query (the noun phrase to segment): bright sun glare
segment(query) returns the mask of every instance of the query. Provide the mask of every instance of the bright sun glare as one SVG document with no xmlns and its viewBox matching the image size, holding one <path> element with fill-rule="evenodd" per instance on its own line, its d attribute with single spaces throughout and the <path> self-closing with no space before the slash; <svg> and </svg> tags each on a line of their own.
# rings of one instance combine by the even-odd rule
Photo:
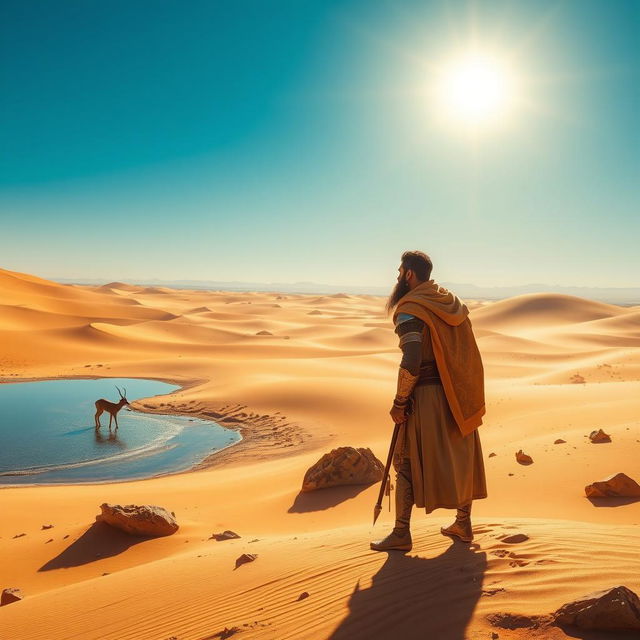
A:
<svg viewBox="0 0 640 640">
<path fill-rule="evenodd" d="M 512 79 L 506 66 L 495 58 L 483 54 L 473 53 L 455 59 L 442 67 L 439 74 L 437 90 L 437 99 L 443 116 L 462 125 L 476 127 L 498 121 L 507 111 L 513 99 L 514 88 Z"/>
</svg>

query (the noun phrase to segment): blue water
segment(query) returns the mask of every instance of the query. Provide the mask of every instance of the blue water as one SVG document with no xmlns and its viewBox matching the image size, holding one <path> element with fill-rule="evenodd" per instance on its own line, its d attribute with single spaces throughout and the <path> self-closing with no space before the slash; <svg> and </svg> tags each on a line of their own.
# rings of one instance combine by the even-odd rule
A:
<svg viewBox="0 0 640 640">
<path fill-rule="evenodd" d="M 240 434 L 209 421 L 178 416 L 141 413 L 124 406 L 118 414 L 119 429 L 108 431 L 109 415 L 105 411 L 100 418 L 102 426 L 98 431 L 94 427 L 95 401 L 101 397 L 117 403 L 119 397 L 114 385 L 126 388 L 129 402 L 153 396 L 169 394 L 180 388 L 174 385 L 146 379 L 101 378 L 89 380 L 61 380 L 0 384 L 0 485 L 100 482 L 143 478 L 190 469 L 209 455 L 240 440 Z"/>
</svg>

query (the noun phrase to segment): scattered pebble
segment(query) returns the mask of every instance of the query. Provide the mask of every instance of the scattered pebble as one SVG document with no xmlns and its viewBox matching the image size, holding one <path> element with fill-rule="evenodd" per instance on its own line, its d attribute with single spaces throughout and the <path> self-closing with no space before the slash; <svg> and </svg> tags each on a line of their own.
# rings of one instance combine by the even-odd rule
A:
<svg viewBox="0 0 640 640">
<path fill-rule="evenodd" d="M 514 455 L 516 456 L 516 460 L 521 464 L 526 465 L 531 464 L 533 463 L 533 459 L 529 455 L 524 453 L 522 449 L 521 449 Z"/>
<path fill-rule="evenodd" d="M 246 553 L 239 556 L 236 560 L 235 567 L 236 569 L 243 564 L 255 561 L 256 558 L 258 557 L 257 554 L 246 554 Z"/>
<path fill-rule="evenodd" d="M 305 591 L 299 595 L 299 596 L 297 600 L 300 601 L 309 597 L 309 593 Z"/>
</svg>

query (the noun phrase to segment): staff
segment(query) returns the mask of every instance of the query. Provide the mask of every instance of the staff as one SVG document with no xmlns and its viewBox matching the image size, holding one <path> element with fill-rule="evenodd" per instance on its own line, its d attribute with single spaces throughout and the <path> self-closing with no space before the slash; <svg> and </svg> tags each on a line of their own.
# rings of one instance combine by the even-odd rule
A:
<svg viewBox="0 0 640 640">
<path fill-rule="evenodd" d="M 374 508 L 374 516 L 373 523 L 375 526 L 375 523 L 382 510 L 382 502 L 386 485 L 388 481 L 389 472 L 400 427 L 405 425 L 407 421 L 400 423 L 395 423 L 394 430 L 392 435 L 390 447 L 384 472 L 377 502 Z"/>
</svg>

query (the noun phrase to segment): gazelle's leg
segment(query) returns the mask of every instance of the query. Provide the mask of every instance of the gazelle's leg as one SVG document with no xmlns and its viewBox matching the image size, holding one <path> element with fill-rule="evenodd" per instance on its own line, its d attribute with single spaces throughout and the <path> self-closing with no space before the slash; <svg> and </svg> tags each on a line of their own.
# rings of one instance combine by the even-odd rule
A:
<svg viewBox="0 0 640 640">
<path fill-rule="evenodd" d="M 113 414 L 110 413 L 109 430 L 111 430 L 111 427 L 113 418 Z"/>
<path fill-rule="evenodd" d="M 95 424 L 96 428 L 100 428 L 101 424 L 100 423 L 100 417 L 102 413 L 102 411 L 100 410 L 98 410 L 95 415 Z"/>
<path fill-rule="evenodd" d="M 114 414 L 114 416 L 116 427 L 116 431 L 118 428 L 117 414 Z"/>
</svg>

